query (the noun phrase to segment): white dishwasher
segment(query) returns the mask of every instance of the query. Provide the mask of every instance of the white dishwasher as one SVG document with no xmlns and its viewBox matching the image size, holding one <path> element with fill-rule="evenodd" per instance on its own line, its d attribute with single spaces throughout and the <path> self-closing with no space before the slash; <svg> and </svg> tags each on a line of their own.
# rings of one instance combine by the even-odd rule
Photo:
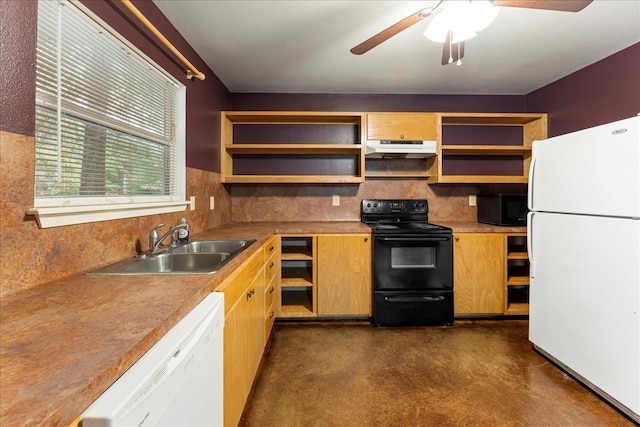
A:
<svg viewBox="0 0 640 427">
<path fill-rule="evenodd" d="M 109 388 L 82 414 L 82 427 L 128 426 L 221 426 L 223 422 L 223 350 L 224 294 L 215 292 L 209 295 L 180 321 Z"/>
</svg>

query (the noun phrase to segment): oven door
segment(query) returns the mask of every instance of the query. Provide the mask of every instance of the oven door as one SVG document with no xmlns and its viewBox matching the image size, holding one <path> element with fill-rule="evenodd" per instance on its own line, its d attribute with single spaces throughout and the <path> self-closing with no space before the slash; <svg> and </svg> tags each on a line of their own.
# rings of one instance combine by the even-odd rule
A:
<svg viewBox="0 0 640 427">
<path fill-rule="evenodd" d="M 414 291 L 437 290 L 453 290 L 453 247 L 451 234 L 423 234 L 419 235 L 411 234 L 395 235 L 374 235 L 374 258 L 373 269 L 374 291 Z"/>
</svg>

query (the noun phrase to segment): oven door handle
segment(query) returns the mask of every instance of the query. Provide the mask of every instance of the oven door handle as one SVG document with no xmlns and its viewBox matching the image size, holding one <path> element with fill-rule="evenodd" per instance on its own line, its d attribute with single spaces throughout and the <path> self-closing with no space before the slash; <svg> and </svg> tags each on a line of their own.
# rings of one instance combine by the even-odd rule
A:
<svg viewBox="0 0 640 427">
<path fill-rule="evenodd" d="M 429 295 L 424 295 L 420 296 L 384 296 L 385 301 L 392 303 L 395 302 L 401 303 L 412 302 L 434 302 L 443 301 L 446 297 L 442 295 L 437 295 L 433 296 Z"/>
<path fill-rule="evenodd" d="M 452 239 L 449 237 L 437 236 L 439 237 L 376 237 L 377 240 L 384 241 L 410 242 L 433 241 L 447 241 Z"/>
</svg>

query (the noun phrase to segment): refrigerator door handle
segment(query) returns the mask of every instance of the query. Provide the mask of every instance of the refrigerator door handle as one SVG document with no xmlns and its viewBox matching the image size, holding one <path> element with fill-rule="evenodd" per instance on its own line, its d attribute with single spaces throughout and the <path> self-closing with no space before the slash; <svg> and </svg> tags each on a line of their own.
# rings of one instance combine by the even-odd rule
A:
<svg viewBox="0 0 640 427">
<path fill-rule="evenodd" d="M 535 265 L 533 245 L 533 224 L 535 213 L 536 212 L 530 211 L 527 216 L 527 253 L 529 261 L 530 271 L 530 277 L 531 279 L 535 278 Z"/>
<path fill-rule="evenodd" d="M 529 210 L 534 210 L 533 201 L 534 179 L 534 173 L 537 157 L 535 147 L 535 140 L 534 142 L 534 147 L 532 147 L 532 156 L 529 171 L 529 179 L 528 181 L 529 187 L 527 204 Z"/>
</svg>

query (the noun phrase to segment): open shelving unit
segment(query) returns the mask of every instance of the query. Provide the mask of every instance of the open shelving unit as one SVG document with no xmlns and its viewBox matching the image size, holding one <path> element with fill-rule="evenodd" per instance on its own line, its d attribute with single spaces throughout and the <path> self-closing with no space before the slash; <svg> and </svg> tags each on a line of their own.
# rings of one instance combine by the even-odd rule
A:
<svg viewBox="0 0 640 427">
<path fill-rule="evenodd" d="M 222 182 L 227 183 L 359 183 L 364 181 L 364 113 L 255 111 L 222 112 L 221 135 L 222 152 L 221 159 Z"/>
<path fill-rule="evenodd" d="M 368 179 L 426 179 L 426 183 L 527 183 L 531 158 L 531 148 L 533 141 L 547 138 L 547 115 L 542 113 L 374 112 L 263 111 L 222 111 L 221 126 L 221 182 L 226 183 L 317 183 L 359 184 Z M 366 140 L 436 140 L 436 154 L 423 159 L 366 157 Z"/>
<path fill-rule="evenodd" d="M 312 235 L 302 236 L 290 236 L 284 235 L 281 239 L 281 302 L 280 317 L 312 317 L 317 315 L 317 270 L 316 265 L 317 237 Z"/>
<path fill-rule="evenodd" d="M 531 157 L 531 147 L 534 140 L 543 139 L 547 137 L 547 114 L 507 113 L 441 113 L 441 139 L 438 161 L 438 174 L 429 182 L 448 183 L 527 183 Z"/>
<path fill-rule="evenodd" d="M 505 301 L 505 314 L 514 315 L 525 315 L 529 313 L 529 262 L 526 245 L 526 233 L 518 233 L 505 235 L 506 243 L 506 278 Z"/>
</svg>

